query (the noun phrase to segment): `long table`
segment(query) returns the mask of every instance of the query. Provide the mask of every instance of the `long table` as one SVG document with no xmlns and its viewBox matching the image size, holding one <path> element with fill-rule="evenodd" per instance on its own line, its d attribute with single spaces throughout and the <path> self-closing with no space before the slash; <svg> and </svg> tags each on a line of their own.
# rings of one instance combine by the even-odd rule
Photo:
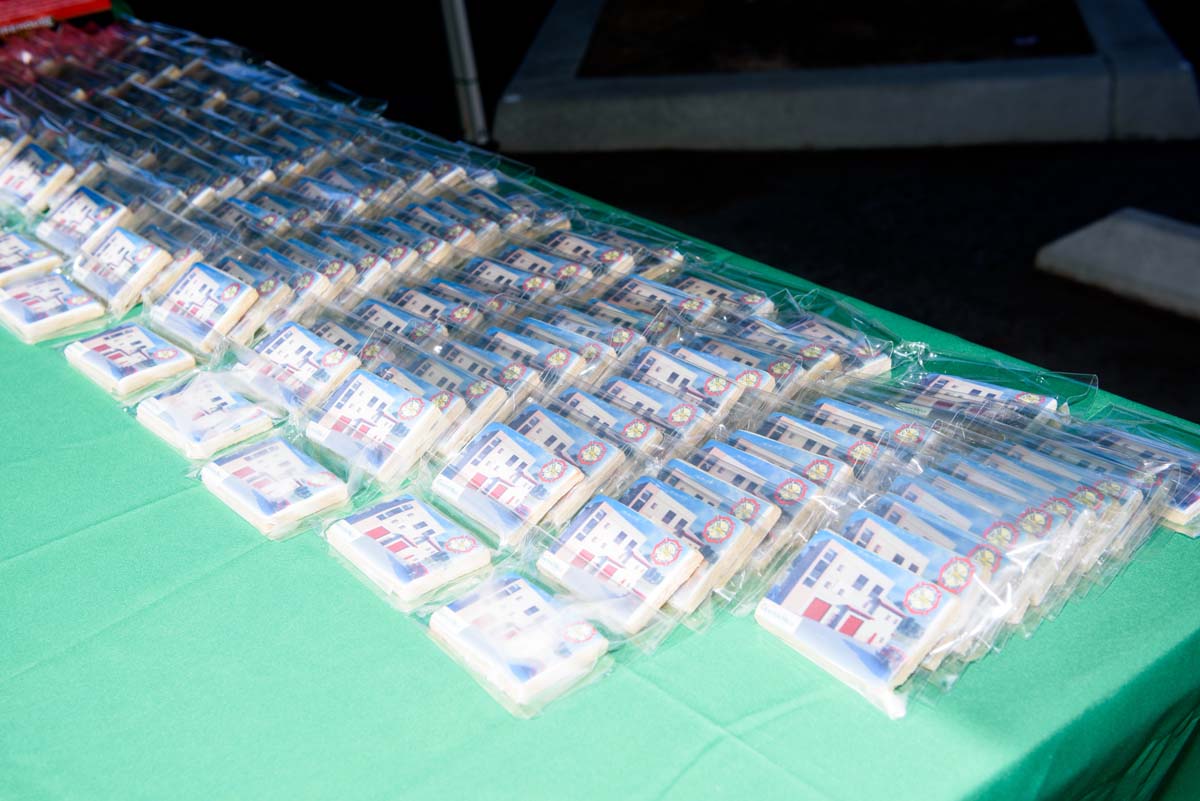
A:
<svg viewBox="0 0 1200 801">
<path fill-rule="evenodd" d="M 280 542 L 267 541 L 188 474 L 190 466 L 49 347 L 29 347 L 0 334 L 0 626 L 0 798 L 105 800 L 330 799 L 784 799 L 1149 798 L 1183 748 L 1200 715 L 1200 544 L 1161 529 L 1111 586 L 1072 601 L 1029 640 L 1016 639 L 966 671 L 952 691 L 934 701 L 913 702 L 906 718 L 894 722 L 745 618 L 722 614 L 702 633 L 680 629 L 653 656 L 622 655 L 612 675 L 552 705 L 534 720 L 514 720 L 439 649 L 418 624 L 395 611 L 347 571 L 313 532 Z M 898 334 L 945 352 L 993 358 L 998 354 L 913 321 L 860 304 Z M 729 254 L 769 289 L 812 287 L 799 277 Z M 1186 799 L 1198 776 L 1191 768 L 1178 771 L 1171 791 Z"/>
</svg>

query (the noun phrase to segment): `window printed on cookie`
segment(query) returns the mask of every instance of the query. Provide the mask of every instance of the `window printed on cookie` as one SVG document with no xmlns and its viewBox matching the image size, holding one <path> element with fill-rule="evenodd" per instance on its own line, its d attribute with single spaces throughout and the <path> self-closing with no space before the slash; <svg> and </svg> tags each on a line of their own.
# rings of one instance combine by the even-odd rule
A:
<svg viewBox="0 0 1200 801">
<path fill-rule="evenodd" d="M 888 342 L 870 337 L 856 330 L 839 324 L 815 312 L 803 311 L 798 318 L 785 322 L 785 328 L 811 341 L 825 342 L 837 349 L 846 363 L 844 367 L 845 371 L 864 378 L 885 373 L 891 368 L 892 362 Z"/>
<path fill-rule="evenodd" d="M 864 550 L 829 531 L 819 531 L 794 559 L 756 609 L 755 618 L 764 628 L 896 717 L 903 712 L 903 703 L 892 691 L 907 679 L 957 616 L 957 599 L 934 584 Z"/>
<path fill-rule="evenodd" d="M 789 357 L 798 362 L 803 368 L 806 377 L 811 378 L 819 376 L 842 367 L 842 356 L 827 343 L 804 337 L 764 318 L 751 316 L 732 323 L 727 327 L 732 337 Z"/>
<path fill-rule="evenodd" d="M 497 293 L 511 293 L 527 300 L 543 300 L 552 296 L 558 292 L 558 287 L 552 277 L 522 270 L 494 260 L 476 257 L 469 260 L 453 273 L 460 282 L 479 291 Z"/>
<path fill-rule="evenodd" d="M 976 577 L 984 581 L 988 580 L 1004 561 L 1003 549 L 955 525 L 931 511 L 895 493 L 889 492 L 878 496 L 870 502 L 867 509 L 890 524 L 968 559 L 974 564 Z"/>
<path fill-rule="evenodd" d="M 605 295 L 604 300 L 609 303 L 636 311 L 653 315 L 657 314 L 665 308 L 669 308 L 693 324 L 701 324 L 711 318 L 716 308 L 714 301 L 704 297 L 690 294 L 684 291 L 640 276 L 634 275 L 622 279 Z"/>
<path fill-rule="evenodd" d="M 296 238 L 290 238 L 280 243 L 274 252 L 281 255 L 300 268 L 318 273 L 329 281 L 330 287 L 327 291 L 327 297 L 332 299 L 351 285 L 356 277 L 356 273 L 353 264 L 347 260 L 330 254 Z"/>
<path fill-rule="evenodd" d="M 336 300 L 337 305 L 344 306 L 373 292 L 384 290 L 387 284 L 400 273 L 391 263 L 378 252 L 369 250 L 335 235 L 323 231 L 320 235 L 322 247 L 332 255 L 349 263 L 354 271 L 354 277 L 348 286 Z"/>
<path fill-rule="evenodd" d="M 396 217 L 384 217 L 378 222 L 384 233 L 416 251 L 421 258 L 436 266 L 442 265 L 455 253 L 452 244 L 437 236 L 429 234 Z"/>
<path fill-rule="evenodd" d="M 615 325 L 627 327 L 639 333 L 652 343 L 670 339 L 670 334 L 675 330 L 673 325 L 662 313 L 647 313 L 616 305 L 600 299 L 593 299 L 586 302 L 585 309 L 590 317 Z"/>
<path fill-rule="evenodd" d="M 396 215 L 410 226 L 425 234 L 437 237 L 454 247 L 465 250 L 473 250 L 476 245 L 475 235 L 468 226 L 419 204 L 412 203 Z"/>
<path fill-rule="evenodd" d="M 926 660 L 926 666 L 934 670 L 943 658 L 955 653 L 969 659 L 979 655 L 979 649 L 989 647 L 997 631 L 1008 619 L 1019 619 L 1028 605 L 1029 592 L 1019 587 L 1030 573 L 1027 567 L 1005 558 L 1001 548 L 965 531 L 900 497 L 890 493 L 875 498 L 866 510 L 897 529 L 934 544 L 969 563 L 972 580 L 958 596 L 963 603 L 962 635 L 954 642 L 938 647 Z M 967 566 L 952 562 L 943 575 L 939 569 L 940 585 L 951 588 L 967 571 Z M 873 535 L 865 547 L 885 559 L 895 559 L 884 542 L 873 542 Z M 857 536 L 861 541 L 867 532 L 862 531 Z"/>
<path fill-rule="evenodd" d="M 807 417 L 813 423 L 822 427 L 838 429 L 851 436 L 861 437 L 898 451 L 908 451 L 933 441 L 935 437 L 934 431 L 927 425 L 916 419 L 876 405 L 844 402 L 823 397 L 812 402 Z"/>
<path fill-rule="evenodd" d="M 866 510 L 861 509 L 852 513 L 839 532 L 843 537 L 870 552 L 915 575 L 921 576 L 946 591 L 960 596 L 972 586 L 977 572 L 975 564 L 959 554 L 932 541 L 911 533 Z"/>
<path fill-rule="evenodd" d="M 100 298 L 115 314 L 120 315 L 140 301 L 142 292 L 171 260 L 171 255 L 148 240 L 121 227 L 116 227 L 92 252 L 78 255 L 71 272 L 74 279 L 82 286 Z"/>
<path fill-rule="evenodd" d="M 459 369 L 437 357 L 431 356 L 418 356 L 405 362 L 405 367 L 413 375 L 442 391 L 453 393 L 465 402 L 468 411 L 457 419 L 456 424 L 438 439 L 436 447 L 439 455 L 448 458 L 456 453 L 488 423 L 497 418 L 509 405 L 510 397 L 507 391 L 499 385 L 488 380 Z"/>
<path fill-rule="evenodd" d="M 801 361 L 778 353 L 770 353 L 754 348 L 747 342 L 711 336 L 703 336 L 690 339 L 687 345 L 688 350 L 744 366 L 771 376 L 776 394 L 785 397 L 793 395 L 803 384 L 807 377 L 806 369 Z"/>
<path fill-rule="evenodd" d="M 429 594 L 490 564 L 490 551 L 478 538 L 453 523 L 431 506 L 409 494 L 379 503 L 367 509 L 335 522 L 326 529 L 325 537 L 336 550 L 384 592 L 406 603 L 414 602 Z"/>
<path fill-rule="evenodd" d="M 552 307 L 548 323 L 611 346 L 620 360 L 639 352 L 646 344 L 646 339 L 638 330 L 624 325 L 614 324 L 569 307 L 559 305 Z"/>
<path fill-rule="evenodd" d="M 582 421 L 601 433 L 606 433 L 644 456 L 655 452 L 664 437 L 663 430 L 647 419 L 587 392 L 577 389 L 568 389 L 559 395 L 559 401 L 569 414 Z"/>
<path fill-rule="evenodd" d="M 247 364 L 239 365 L 235 370 L 248 380 L 256 391 L 278 400 L 290 407 L 308 407 L 319 403 L 352 372 L 359 367 L 360 361 L 356 356 L 326 341 L 308 329 L 294 323 L 287 323 L 263 339 L 254 349 L 255 354 Z"/>
<path fill-rule="evenodd" d="M 373 368 L 374 374 L 411 394 L 425 398 L 441 413 L 444 423 L 438 430 L 439 437 L 446 428 L 457 425 L 460 416 L 467 412 L 467 403 L 460 394 L 434 385 L 410 371 L 389 362 L 381 362 Z"/>
<path fill-rule="evenodd" d="M 638 382 L 658 388 L 680 399 L 703 408 L 716 419 L 722 418 L 729 413 L 743 392 L 742 385 L 720 373 L 712 373 L 683 360 L 676 358 L 668 351 L 648 346 L 632 358 L 628 370 L 628 375 Z"/>
<path fill-rule="evenodd" d="M 691 493 L 677 489 L 659 479 L 643 475 L 626 489 L 618 500 L 644 516 L 662 530 L 690 543 L 701 553 L 705 567 L 717 566 L 727 553 L 742 554 L 752 538 L 744 524 L 733 515 L 699 500 Z M 713 585 L 713 579 L 722 574 L 698 565 L 696 570 L 704 570 L 695 580 L 686 582 L 669 599 L 670 607 L 689 615 L 706 599 Z"/>
<path fill-rule="evenodd" d="M 544 518 L 549 525 L 560 525 L 570 518 L 588 498 L 626 463 L 626 455 L 621 447 L 540 404 L 529 403 L 507 422 L 510 427 L 536 444 L 575 465 L 584 473 L 585 478 Z"/>
<path fill-rule="evenodd" d="M 664 483 L 736 518 L 749 529 L 750 535 L 747 540 L 755 545 L 778 521 L 782 513 L 778 505 L 751 494 L 694 466 L 681 459 L 673 459 L 664 466 L 659 477 Z"/>
<path fill-rule="evenodd" d="M 494 245 L 500 236 L 501 230 L 499 224 L 487 215 L 479 214 L 455 202 L 449 201 L 443 198 L 433 198 L 423 203 L 423 207 L 432 211 L 446 219 L 451 219 L 469 228 L 474 235 L 476 246 L 480 248 L 486 248 Z"/>
<path fill-rule="evenodd" d="M 300 177 L 295 183 L 292 188 L 296 195 L 309 201 L 322 217 L 339 219 L 361 215 L 366 208 L 366 204 L 358 194 L 313 177 Z"/>
<path fill-rule="evenodd" d="M 622 229 L 605 226 L 599 226 L 589 231 L 589 235 L 600 241 L 612 246 L 620 248 L 634 255 L 638 272 L 654 271 L 660 268 L 674 268 L 684 263 L 684 254 L 678 249 L 677 244 L 656 237 Z"/>
<path fill-rule="evenodd" d="M 671 281 L 671 285 L 689 295 L 706 298 L 724 311 L 737 316 L 750 315 L 772 316 L 776 309 L 774 302 L 765 293 L 745 287 L 737 287 L 724 284 L 716 280 L 716 276 L 700 271 L 687 271 Z"/>
<path fill-rule="evenodd" d="M 628 506 L 605 495 L 596 495 L 544 549 L 537 560 L 538 571 L 588 605 L 598 620 L 610 628 L 628 634 L 636 634 L 648 625 L 658 611 L 687 580 L 702 562 L 700 551 L 685 538 L 670 528 L 661 527 Z"/>
<path fill-rule="evenodd" d="M 857 478 L 863 478 L 879 455 L 881 445 L 864 436 L 852 435 L 838 430 L 810 423 L 784 413 L 773 413 L 761 425 L 758 433 L 765 437 L 796 448 L 841 460 L 853 467 Z"/>
<path fill-rule="evenodd" d="M 705 353 L 696 349 L 679 344 L 674 344 L 667 349 L 670 354 L 678 359 L 715 375 L 721 375 L 746 390 L 756 390 L 772 394 L 775 389 L 775 379 L 769 372 L 712 354 Z"/>
<path fill-rule="evenodd" d="M 432 293 L 424 287 L 406 287 L 399 289 L 388 297 L 388 301 L 396 308 L 406 313 L 426 320 L 439 322 L 452 329 L 461 329 L 476 326 L 483 322 L 483 315 L 481 310 L 476 304 L 449 298 Z"/>
<path fill-rule="evenodd" d="M 61 274 L 48 273 L 0 287 L 0 321 L 24 341 L 33 343 L 105 315 L 104 305 L 90 295 L 82 288 Z"/>
<path fill-rule="evenodd" d="M 310 515 L 335 507 L 349 499 L 349 493 L 345 483 L 322 465 L 281 437 L 275 436 L 246 446 L 210 462 L 201 470 L 201 478 L 206 487 L 258 530 L 269 537 L 283 534 L 292 525 Z"/>
<path fill-rule="evenodd" d="M 407 392 L 396 385 L 363 370 L 356 370 L 324 401 L 305 428 L 305 437 L 340 457 L 353 472 L 359 470 L 385 484 L 403 477 L 417 464 L 431 444 L 431 438 L 441 424 L 441 412 L 422 395 Z"/>
<path fill-rule="evenodd" d="M 602 384 L 597 395 L 603 399 L 614 402 L 652 421 L 665 430 L 674 433 L 680 443 L 689 444 L 706 435 L 712 428 L 714 421 L 712 416 L 703 405 L 679 398 L 656 387 L 618 376 L 609 379 Z"/>
<path fill-rule="evenodd" d="M 446 362 L 466 372 L 488 380 L 502 387 L 518 401 L 523 400 L 535 387 L 540 375 L 539 371 L 517 360 L 511 360 L 477 347 L 454 341 L 445 342 L 439 355 Z"/>
<path fill-rule="evenodd" d="M 603 265 L 602 280 L 606 281 L 627 275 L 633 268 L 635 263 L 633 254 L 629 249 L 611 244 L 598 239 L 568 230 L 552 231 L 541 239 L 543 245 L 568 259 Z"/>
<path fill-rule="evenodd" d="M 382 208 L 392 206 L 407 190 L 407 183 L 400 177 L 351 159 L 342 159 L 316 173 L 316 177 L 326 184 L 354 194 L 366 205 Z"/>
<path fill-rule="evenodd" d="M 71 254 L 94 247 L 115 227 L 124 223 L 129 211 L 122 205 L 87 187 L 79 187 L 65 200 L 52 210 L 36 227 L 37 238 L 64 253 Z"/>
<path fill-rule="evenodd" d="M 273 315 L 281 314 L 295 300 L 296 295 L 287 281 L 232 257 L 226 256 L 219 260 L 215 266 L 219 270 L 257 291 L 258 298 L 228 334 L 229 339 L 241 345 L 247 345 L 254 340 Z M 261 264 L 256 259 L 255 264 Z"/>
<path fill-rule="evenodd" d="M 545 322 L 528 316 L 517 325 L 517 332 L 577 354 L 584 360 L 580 373 L 586 373 L 592 381 L 604 377 L 616 367 L 617 357 L 616 350 L 606 342 L 588 337 L 575 331 Z"/>
<path fill-rule="evenodd" d="M 822 490 L 818 485 L 799 475 L 753 455 L 736 449 L 727 443 L 710 440 L 687 456 L 687 461 L 702 471 L 732 485 L 742 491 L 760 497 L 777 505 L 781 512 L 780 521 L 756 549 L 750 563 L 757 568 L 765 566 L 782 550 L 791 545 L 794 540 L 807 534 L 810 526 L 824 511 L 820 503 Z"/>
<path fill-rule="evenodd" d="M 551 507 L 583 479 L 583 473 L 575 466 L 500 423 L 490 423 L 435 477 L 432 491 L 454 508 L 480 525 L 504 547 L 516 546 L 533 525 L 537 524 Z"/>
<path fill-rule="evenodd" d="M 548 383 L 567 381 L 579 374 L 585 365 L 582 356 L 567 348 L 551 344 L 498 327 L 490 327 L 483 333 L 483 345 L 484 349 L 501 357 L 525 365 L 532 371 L 549 379 Z"/>
<path fill-rule="evenodd" d="M 139 422 L 190 459 L 207 459 L 217 452 L 273 428 L 274 421 L 266 409 L 233 390 L 213 373 L 202 372 L 186 382 L 138 403 L 136 415 Z"/>
<path fill-rule="evenodd" d="M 184 372 L 195 366 L 195 359 L 191 354 L 136 323 L 125 323 L 68 345 L 64 353 L 69 362 L 107 390 L 119 396 L 125 396 L 159 381 Z"/>
<path fill-rule="evenodd" d="M 786 445 L 778 441 L 748 431 L 738 430 L 731 435 L 728 442 L 735 448 L 777 465 L 784 469 L 802 476 L 832 494 L 839 492 L 853 479 L 853 469 L 848 463 L 836 457 Z"/>
<path fill-rule="evenodd" d="M 151 306 L 150 319 L 155 327 L 197 352 L 209 354 L 259 298 L 254 288 L 235 279 L 228 274 L 202 263 L 196 263 L 184 273 L 168 291 Z"/>
<path fill-rule="evenodd" d="M 566 291 L 585 286 L 596 278 L 595 272 L 587 265 L 579 261 L 574 261 L 554 253 L 540 250 L 533 247 L 524 247 L 516 245 L 510 245 L 500 250 L 494 257 L 495 260 L 527 272 L 550 277 L 557 286 Z"/>
<path fill-rule="evenodd" d="M 741 490 L 681 460 L 675 459 L 665 465 L 658 477 L 667 485 L 717 510 L 720 514 L 740 522 L 743 528 L 738 531 L 730 530 L 726 537 L 723 524 L 715 525 L 697 546 L 701 548 L 705 561 L 671 600 L 670 606 L 683 611 L 695 608 L 717 588 L 726 586 L 729 581 L 746 563 L 781 517 L 781 508 L 776 504 Z"/>
<path fill-rule="evenodd" d="M 571 604 L 560 601 L 516 573 L 502 573 L 434 612 L 429 621 L 430 634 L 484 684 L 519 709 L 542 703 L 566 691 L 590 674 L 607 650 L 609 642 Z"/>
<path fill-rule="evenodd" d="M 28 143 L 19 152 L 0 168 L 0 197 L 28 211 L 36 213 L 41 211 L 51 199 L 75 173 L 74 167 L 36 144 Z"/>
<path fill-rule="evenodd" d="M 379 300 L 368 299 L 361 302 L 352 311 L 350 317 L 356 330 L 383 340 L 401 338 L 413 343 L 421 343 L 434 336 L 444 336 L 448 333 L 445 328 L 436 322 L 409 314 L 396 306 Z"/>
<path fill-rule="evenodd" d="M 287 215 L 272 211 L 251 202 L 230 196 L 212 210 L 214 217 L 233 230 L 238 232 L 241 238 L 251 238 L 267 234 L 278 236 L 286 234 L 290 226 Z"/>
<path fill-rule="evenodd" d="M 1152 436 L 1120 430 L 1108 425 L 1092 428 L 1095 447 L 1118 451 L 1142 460 L 1157 460 L 1175 465 L 1179 473 L 1170 486 L 1171 490 L 1165 517 L 1168 525 L 1189 534 L 1188 528 L 1200 512 L 1200 462 L 1195 452 L 1181 445 L 1156 439 Z M 1141 486 L 1148 490 L 1169 479 L 1158 469 L 1141 476 Z"/>
<path fill-rule="evenodd" d="M 908 403 L 933 410 L 978 412 L 993 404 L 1011 408 L 1055 412 L 1058 405 L 1054 397 L 1032 392 L 1015 390 L 984 382 L 947 374 L 933 373 L 922 377 Z"/>
<path fill-rule="evenodd" d="M 416 276 L 424 272 L 426 268 L 417 250 L 405 242 L 385 235 L 381 229 L 369 229 L 359 225 L 348 225 L 326 230 L 324 236 L 357 246 L 369 253 L 375 254 L 386 260 L 393 275 Z"/>
<path fill-rule="evenodd" d="M 62 258 L 44 245 L 28 237 L 13 232 L 0 234 L 0 288 L 9 283 L 49 272 L 62 264 Z"/>
<path fill-rule="evenodd" d="M 479 214 L 485 215 L 496 222 L 505 233 L 520 233 L 528 229 L 532 223 L 531 218 L 508 203 L 504 199 L 481 187 L 475 187 L 458 196 L 456 203 Z"/>
<path fill-rule="evenodd" d="M 489 314 L 494 313 L 505 313 L 509 310 L 512 298 L 503 293 L 487 292 L 472 288 L 460 283 L 439 278 L 433 278 L 424 285 L 426 290 L 435 296 L 470 304 Z"/>
</svg>

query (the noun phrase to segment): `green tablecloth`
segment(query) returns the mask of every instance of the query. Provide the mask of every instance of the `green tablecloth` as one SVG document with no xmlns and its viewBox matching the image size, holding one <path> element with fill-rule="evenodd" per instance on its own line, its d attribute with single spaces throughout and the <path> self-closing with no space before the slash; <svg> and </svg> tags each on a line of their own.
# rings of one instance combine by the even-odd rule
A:
<svg viewBox="0 0 1200 801">
<path fill-rule="evenodd" d="M 747 620 L 721 616 L 706 633 L 679 632 L 654 656 L 627 661 L 602 681 L 553 705 L 533 721 L 514 720 L 436 647 L 420 627 L 383 603 L 337 562 L 315 534 L 269 543 L 185 473 L 189 466 L 50 348 L 32 348 L 0 335 L 0 454 L 0 799 L 162 800 L 273 799 L 794 799 L 1143 798 L 1150 795 L 1186 741 L 1200 713 L 1200 544 L 1162 531 L 1108 589 L 1070 603 L 1060 617 L 970 669 L 936 705 L 913 704 L 906 719 L 893 722 Z M 882 320 L 903 336 L 967 354 L 990 353 L 922 325 L 880 311 Z M 804 282 L 765 266 L 739 260 L 774 285 L 805 287 Z"/>
</svg>

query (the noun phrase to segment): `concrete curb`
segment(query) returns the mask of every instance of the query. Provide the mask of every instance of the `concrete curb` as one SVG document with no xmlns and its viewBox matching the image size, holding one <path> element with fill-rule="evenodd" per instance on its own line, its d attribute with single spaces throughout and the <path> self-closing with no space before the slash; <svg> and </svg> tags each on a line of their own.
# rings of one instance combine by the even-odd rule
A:
<svg viewBox="0 0 1200 801">
<path fill-rule="evenodd" d="M 1036 266 L 1040 270 L 1098 287 L 1191 317 L 1200 318 L 1200 227 L 1128 207 L 1042 247 L 1036 257 Z"/>
<path fill-rule="evenodd" d="M 1097 141 L 1118 138 L 1167 138 L 1200 136 L 1200 101 L 1192 71 L 1139 0 L 1077 0 L 1097 47 L 1097 56 L 730 74 L 581 79 L 575 76 L 604 0 L 558 0 L 496 110 L 495 135 L 504 149 L 525 152 L 650 149 L 735 149 L 868 148 L 1016 142 Z"/>
</svg>

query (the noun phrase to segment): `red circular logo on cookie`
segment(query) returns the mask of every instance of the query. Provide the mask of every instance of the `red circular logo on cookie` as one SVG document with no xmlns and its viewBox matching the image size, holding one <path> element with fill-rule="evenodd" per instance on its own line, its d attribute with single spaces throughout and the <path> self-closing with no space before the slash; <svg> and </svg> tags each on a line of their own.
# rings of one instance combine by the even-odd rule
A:
<svg viewBox="0 0 1200 801">
<path fill-rule="evenodd" d="M 729 538 L 733 532 L 734 528 L 734 523 L 730 518 L 723 516 L 718 516 L 709 521 L 704 527 L 702 531 L 703 539 L 707 542 L 716 544 L 723 542 Z"/>
<path fill-rule="evenodd" d="M 803 475 L 815 483 L 821 484 L 827 481 L 834 470 L 834 466 L 831 461 L 824 459 L 816 459 L 809 463 L 803 470 Z"/>
<path fill-rule="evenodd" d="M 590 640 L 596 635 L 596 630 L 591 624 L 581 621 L 568 626 L 564 632 L 564 639 L 573 643 L 582 643 Z"/>
<path fill-rule="evenodd" d="M 1017 524 L 1024 533 L 1040 538 L 1046 535 L 1050 529 L 1053 521 L 1052 515 L 1041 509 L 1029 509 L 1017 517 Z"/>
<path fill-rule="evenodd" d="M 562 459 L 554 459 L 541 467 L 538 474 L 539 479 L 544 483 L 552 483 L 558 480 L 567 471 L 567 465 Z"/>
<path fill-rule="evenodd" d="M 682 546 L 678 540 L 671 538 L 666 538 L 657 543 L 651 551 L 651 559 L 654 564 L 661 566 L 672 564 L 677 560 L 682 550 Z"/>
<path fill-rule="evenodd" d="M 399 418 L 407 420 L 414 418 L 421 413 L 424 407 L 424 399 L 413 397 L 408 399 L 399 406 L 398 413 Z"/>
<path fill-rule="evenodd" d="M 152 355 L 155 361 L 168 361 L 176 358 L 179 354 L 179 351 L 175 348 L 169 347 L 155 350 Z"/>
<path fill-rule="evenodd" d="M 960 557 L 954 557 L 947 561 L 940 570 L 938 581 L 941 586 L 950 591 L 957 594 L 970 582 L 974 572 L 974 565 L 967 559 Z"/>
<path fill-rule="evenodd" d="M 470 552 L 476 548 L 478 544 L 476 539 L 468 535 L 457 535 L 448 539 L 445 543 L 444 549 L 451 553 L 461 554 Z"/>
<path fill-rule="evenodd" d="M 986 528 L 982 535 L 984 540 L 1006 550 L 1018 541 L 1020 535 L 1016 527 L 1009 523 L 1005 522 L 997 522 Z"/>
<path fill-rule="evenodd" d="M 607 446 L 602 442 L 593 439 L 581 447 L 578 453 L 578 460 L 581 464 L 588 465 L 593 465 L 603 459 L 607 451 Z"/>
<path fill-rule="evenodd" d="M 762 384 L 763 376 L 761 372 L 753 369 L 743 371 L 737 375 L 735 379 L 736 383 L 744 388 L 749 389 L 756 388 Z"/>
<path fill-rule="evenodd" d="M 678 405 L 671 410 L 668 415 L 668 420 L 675 425 L 682 425 L 688 423 L 695 417 L 696 411 L 695 407 L 690 404 L 683 403 Z"/>
<path fill-rule="evenodd" d="M 322 364 L 328 367 L 335 366 L 343 362 L 347 355 L 345 351 L 339 348 L 335 348 L 326 354 L 322 359 Z"/>
<path fill-rule="evenodd" d="M 926 582 L 922 582 L 910 588 L 906 593 L 904 599 L 904 606 L 911 613 L 915 615 L 925 615 L 937 608 L 941 599 L 941 591 L 936 585 Z"/>
<path fill-rule="evenodd" d="M 1000 553 L 996 548 L 986 545 L 981 544 L 971 549 L 967 557 L 990 572 L 993 572 L 1003 559 Z"/>
<path fill-rule="evenodd" d="M 760 504 L 756 499 L 749 497 L 743 497 L 736 502 L 731 509 L 733 514 L 738 520 L 747 521 L 753 519 L 757 516 L 761 508 Z"/>
<path fill-rule="evenodd" d="M 713 397 L 723 394 L 729 389 L 730 384 L 729 380 L 722 376 L 711 375 L 707 378 L 703 385 L 703 390 L 706 395 Z"/>
<path fill-rule="evenodd" d="M 876 446 L 871 442 L 864 440 L 860 440 L 848 449 L 847 455 L 850 460 L 855 463 L 863 463 L 872 459 L 876 451 Z"/>
<path fill-rule="evenodd" d="M 773 494 L 774 499 L 780 504 L 787 506 L 797 503 L 805 498 L 807 491 L 807 485 L 800 479 L 793 478 L 786 480 L 778 485 Z"/>
<path fill-rule="evenodd" d="M 550 369 L 557 369 L 562 367 L 570 360 L 570 352 L 564 348 L 556 348 L 546 355 L 545 362 Z"/>
<path fill-rule="evenodd" d="M 621 431 L 622 437 L 628 441 L 638 441 L 644 438 L 647 434 L 649 430 L 649 425 L 646 421 L 639 418 L 631 421 L 624 426 Z"/>
<path fill-rule="evenodd" d="M 921 443 L 925 439 L 920 427 L 914 424 L 905 424 L 896 429 L 893 434 L 894 439 L 904 445 L 909 446 Z"/>
<path fill-rule="evenodd" d="M 226 302 L 231 300 L 237 296 L 241 291 L 242 288 L 240 284 L 234 283 L 225 287 L 220 296 L 222 300 Z"/>
</svg>

